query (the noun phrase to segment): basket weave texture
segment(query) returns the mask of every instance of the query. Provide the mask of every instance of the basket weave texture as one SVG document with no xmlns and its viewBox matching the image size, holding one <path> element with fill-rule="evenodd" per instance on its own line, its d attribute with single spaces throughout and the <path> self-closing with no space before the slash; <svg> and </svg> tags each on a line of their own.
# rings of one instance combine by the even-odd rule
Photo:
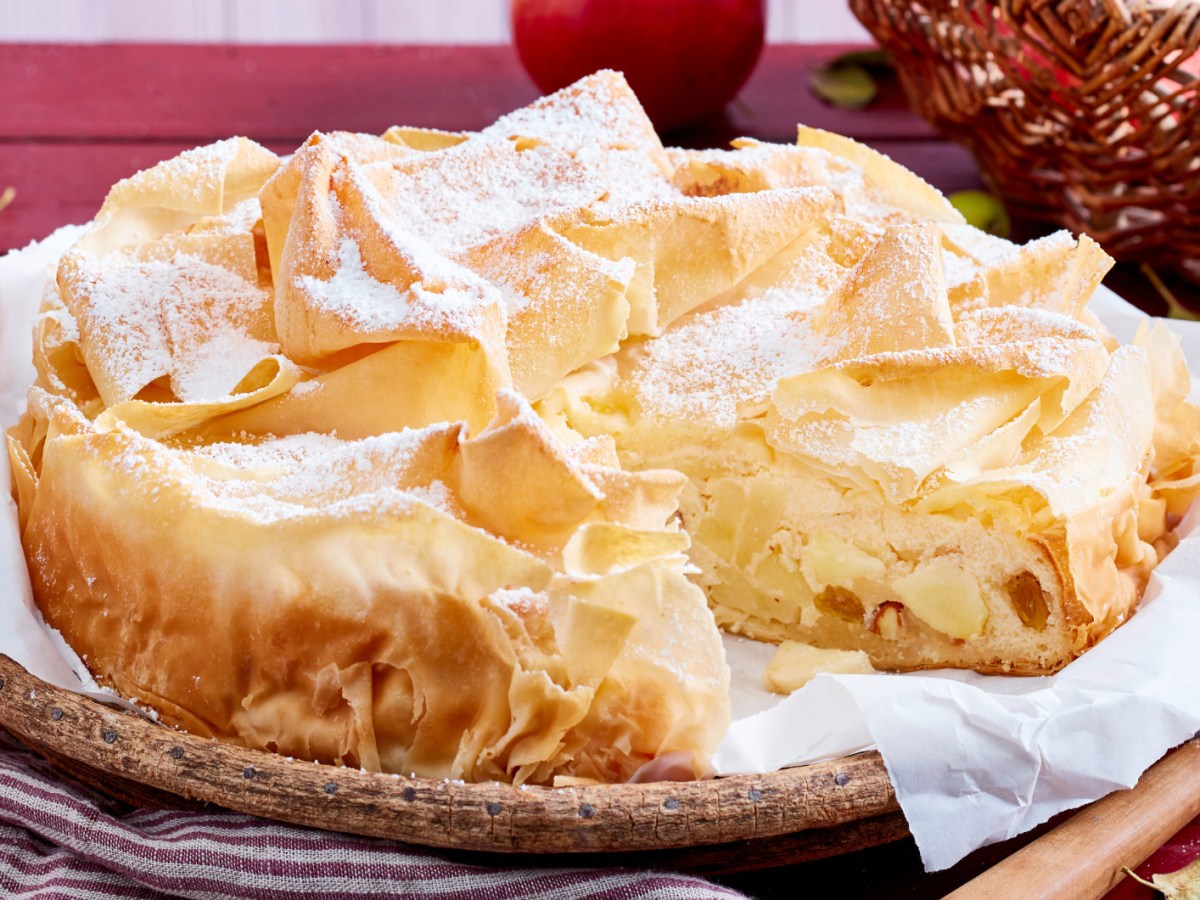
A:
<svg viewBox="0 0 1200 900">
<path fill-rule="evenodd" d="M 853 12 L 891 54 L 912 105 L 934 128 L 973 151 L 988 185 L 1016 216 L 1048 220 L 1093 237 L 1118 259 L 1179 265 L 1200 262 L 1200 63 L 1200 0 L 849 0 Z"/>
</svg>

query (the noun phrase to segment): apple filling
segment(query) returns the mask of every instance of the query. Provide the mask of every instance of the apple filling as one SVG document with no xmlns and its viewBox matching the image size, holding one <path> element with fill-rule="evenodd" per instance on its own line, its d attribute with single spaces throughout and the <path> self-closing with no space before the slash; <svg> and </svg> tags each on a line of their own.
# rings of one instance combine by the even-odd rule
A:
<svg viewBox="0 0 1200 900">
<path fill-rule="evenodd" d="M 760 639 L 798 641 L 821 648 L 864 651 L 877 668 L 922 668 L 931 658 L 982 669 L 1009 670 L 1014 646 L 1035 647 L 1049 656 L 1055 638 L 1066 625 L 1056 608 L 1055 593 L 1062 594 L 1054 567 L 1039 543 L 999 518 L 987 525 L 983 519 L 926 513 L 884 505 L 812 475 L 761 471 L 749 476 L 718 476 L 694 482 L 681 508 L 685 526 L 693 537 L 692 558 L 701 571 L 697 578 L 709 593 L 718 622 L 726 629 Z"/>
</svg>

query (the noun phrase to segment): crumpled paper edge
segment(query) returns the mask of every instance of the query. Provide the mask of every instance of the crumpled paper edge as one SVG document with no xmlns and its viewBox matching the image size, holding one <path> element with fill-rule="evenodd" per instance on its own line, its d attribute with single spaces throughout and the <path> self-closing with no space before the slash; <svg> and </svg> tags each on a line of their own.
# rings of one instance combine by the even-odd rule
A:
<svg viewBox="0 0 1200 900">
<path fill-rule="evenodd" d="M 0 602 L 0 650 L 41 680 L 88 697 L 154 717 L 145 710 L 96 684 L 84 663 L 58 632 L 46 625 L 34 601 L 20 537 L 16 505 L 7 489 L 0 491 L 0 584 L 7 586 L 7 602 Z M 14 424 L 24 409 L 27 389 L 37 375 L 32 362 L 32 328 L 49 268 L 87 230 L 86 226 L 65 226 L 41 241 L 0 257 L 0 361 L 0 429 Z M 10 465 L 6 449 L 0 448 L 0 486 L 11 484 Z"/>
</svg>

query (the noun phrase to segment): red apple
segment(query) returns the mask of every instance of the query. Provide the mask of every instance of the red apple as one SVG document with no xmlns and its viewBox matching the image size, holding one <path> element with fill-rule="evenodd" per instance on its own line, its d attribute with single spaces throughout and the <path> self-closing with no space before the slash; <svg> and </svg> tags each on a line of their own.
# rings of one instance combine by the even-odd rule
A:
<svg viewBox="0 0 1200 900">
<path fill-rule="evenodd" d="M 760 53 L 764 35 L 764 0 L 511 0 L 513 39 L 526 70 L 543 92 L 555 91 L 600 68 L 622 70 L 660 133 L 690 124 L 717 113 L 733 98 L 749 76 Z"/>
</svg>

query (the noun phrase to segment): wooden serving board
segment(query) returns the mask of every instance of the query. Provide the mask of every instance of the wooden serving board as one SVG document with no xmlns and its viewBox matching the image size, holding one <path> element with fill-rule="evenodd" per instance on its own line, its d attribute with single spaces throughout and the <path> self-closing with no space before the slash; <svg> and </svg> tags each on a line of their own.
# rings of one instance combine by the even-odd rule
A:
<svg viewBox="0 0 1200 900">
<path fill-rule="evenodd" d="M 0 726 L 79 779 L 125 802 L 162 807 L 210 804 L 301 825 L 387 838 L 435 848 L 501 854 L 573 855 L 570 862 L 612 864 L 611 853 L 622 853 L 621 864 L 639 862 L 697 871 L 732 871 L 818 858 L 897 840 L 909 834 L 879 754 L 871 752 L 767 774 L 702 781 L 550 788 L 468 783 L 393 776 L 302 761 L 193 736 L 41 681 L 5 655 L 0 655 Z"/>
</svg>

